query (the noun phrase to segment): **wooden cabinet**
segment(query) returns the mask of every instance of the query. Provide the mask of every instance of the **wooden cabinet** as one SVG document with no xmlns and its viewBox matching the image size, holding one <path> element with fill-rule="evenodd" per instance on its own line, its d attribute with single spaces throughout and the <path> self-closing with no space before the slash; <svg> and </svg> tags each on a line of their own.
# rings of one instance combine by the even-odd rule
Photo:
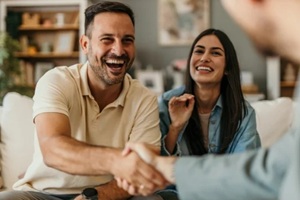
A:
<svg viewBox="0 0 300 200">
<path fill-rule="evenodd" d="M 46 71 L 52 67 L 63 65 L 70 65 L 81 62 L 81 63 L 85 62 L 85 57 L 79 46 L 79 38 L 84 32 L 84 11 L 87 6 L 87 0 L 4 0 L 0 0 L 0 30 L 12 32 L 17 40 L 20 42 L 21 50 L 14 55 L 21 60 L 20 64 L 21 72 L 20 84 L 34 85 L 40 76 Z"/>
<path fill-rule="evenodd" d="M 294 90 L 296 86 L 299 72 L 299 65 L 294 64 L 287 61 L 279 57 L 270 57 L 268 58 L 267 59 L 267 83 L 268 99 L 274 99 L 280 97 L 293 97 L 294 93 Z"/>
<path fill-rule="evenodd" d="M 280 96 L 293 97 L 297 79 L 298 69 L 299 71 L 299 66 L 293 63 L 291 63 L 283 59 L 280 59 Z"/>
</svg>

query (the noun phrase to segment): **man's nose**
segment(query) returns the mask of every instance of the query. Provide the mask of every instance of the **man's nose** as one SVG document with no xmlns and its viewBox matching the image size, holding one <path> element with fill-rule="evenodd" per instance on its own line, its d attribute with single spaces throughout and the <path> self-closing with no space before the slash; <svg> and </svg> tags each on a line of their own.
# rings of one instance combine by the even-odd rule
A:
<svg viewBox="0 0 300 200">
<path fill-rule="evenodd" d="M 112 49 L 112 53 L 113 53 L 118 56 L 120 56 L 124 54 L 125 53 L 124 48 L 122 42 L 123 41 L 115 41 L 115 43 L 113 45 Z"/>
</svg>

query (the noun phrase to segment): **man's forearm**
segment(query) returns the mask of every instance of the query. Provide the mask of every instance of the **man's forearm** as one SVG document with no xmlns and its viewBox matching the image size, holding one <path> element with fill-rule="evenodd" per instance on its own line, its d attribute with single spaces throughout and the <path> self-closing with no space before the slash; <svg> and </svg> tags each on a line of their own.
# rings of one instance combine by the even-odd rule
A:
<svg viewBox="0 0 300 200">
<path fill-rule="evenodd" d="M 112 164 L 118 155 L 121 154 L 120 150 L 115 149 L 107 147 L 94 146 L 83 143 L 75 140 L 66 136 L 58 136 L 60 137 L 53 138 L 44 145 L 50 146 L 52 147 L 43 152 L 45 163 L 49 166 L 65 172 L 67 173 L 79 175 L 97 175 L 106 174 L 110 173 L 110 171 Z M 107 162 L 100 162 L 104 160 Z"/>
<path fill-rule="evenodd" d="M 98 199 L 105 200 L 125 200 L 132 196 L 127 192 L 119 187 L 118 188 L 116 180 L 113 179 L 113 180 L 105 184 L 101 185 L 97 187 L 96 188 L 98 192 Z"/>
</svg>

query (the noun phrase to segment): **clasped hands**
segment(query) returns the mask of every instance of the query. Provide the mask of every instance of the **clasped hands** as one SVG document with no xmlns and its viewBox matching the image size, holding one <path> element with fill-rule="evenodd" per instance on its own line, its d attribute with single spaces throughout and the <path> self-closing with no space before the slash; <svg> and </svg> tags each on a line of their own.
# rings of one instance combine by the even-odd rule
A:
<svg viewBox="0 0 300 200">
<path fill-rule="evenodd" d="M 174 171 L 174 163 L 177 159 L 174 157 L 162 157 L 158 155 L 157 147 L 148 144 L 142 143 L 128 143 L 121 154 L 125 157 L 130 156 L 130 154 L 137 154 L 144 162 L 148 164 L 147 167 L 144 165 L 136 166 L 139 167 L 141 172 L 136 179 L 140 178 L 139 181 L 132 181 L 124 176 L 122 177 L 115 176 L 118 186 L 125 190 L 132 195 L 143 195 L 145 196 L 151 194 L 157 190 L 165 188 L 168 185 L 175 182 Z M 176 127 L 177 129 L 181 129 L 190 117 L 195 103 L 194 95 L 188 94 L 186 93 L 182 95 L 177 97 L 172 97 L 169 102 L 168 107 L 172 123 L 172 126 Z M 141 177 L 142 174 L 146 177 Z M 151 169 L 148 167 L 151 166 Z"/>
<path fill-rule="evenodd" d="M 143 195 L 145 196 L 151 194 L 157 190 L 165 188 L 170 183 L 162 173 L 159 169 L 158 165 L 157 160 L 159 156 L 157 147 L 149 144 L 143 143 L 127 143 L 121 155 L 125 157 L 133 153 L 136 154 L 146 163 L 152 168 L 152 171 L 147 171 L 146 168 L 143 175 L 146 177 L 139 179 L 142 181 L 139 183 L 135 183 L 131 182 L 125 178 L 121 177 L 114 177 L 117 181 L 118 186 L 126 191 L 132 195 Z M 141 165 L 136 167 L 142 167 Z"/>
</svg>

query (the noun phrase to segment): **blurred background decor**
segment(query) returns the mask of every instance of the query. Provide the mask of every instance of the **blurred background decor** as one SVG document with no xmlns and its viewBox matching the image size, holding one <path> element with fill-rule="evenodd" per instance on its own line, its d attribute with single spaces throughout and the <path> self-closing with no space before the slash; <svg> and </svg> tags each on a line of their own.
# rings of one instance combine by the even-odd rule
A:
<svg viewBox="0 0 300 200">
<path fill-rule="evenodd" d="M 20 76 L 21 72 L 20 67 L 20 63 L 19 59 L 14 56 L 14 52 L 15 52 L 20 50 L 20 46 L 18 41 L 10 36 L 8 33 L 4 32 L 0 32 L 0 105 L 2 105 L 2 101 L 5 94 L 12 91 L 18 92 L 25 95 L 30 96 L 34 95 L 33 94 L 33 88 L 29 87 L 26 87 L 18 85 L 18 83 Z"/>
</svg>

